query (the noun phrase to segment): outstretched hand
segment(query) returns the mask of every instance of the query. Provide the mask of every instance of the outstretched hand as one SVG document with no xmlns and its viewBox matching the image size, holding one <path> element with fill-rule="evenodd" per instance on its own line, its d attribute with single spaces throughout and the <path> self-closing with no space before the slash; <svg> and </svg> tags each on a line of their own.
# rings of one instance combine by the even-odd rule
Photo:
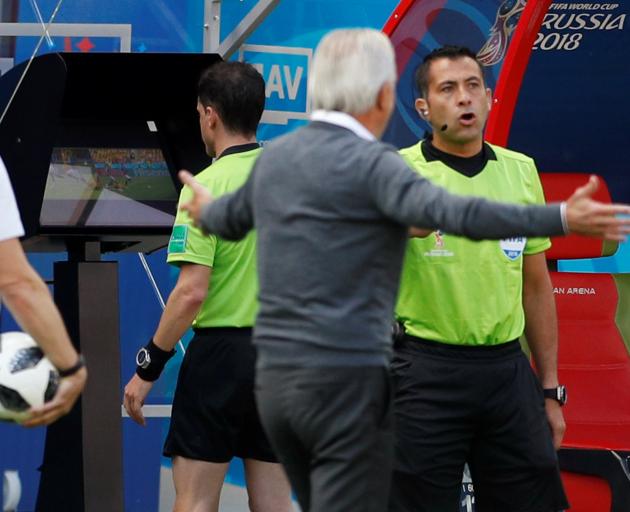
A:
<svg viewBox="0 0 630 512">
<path fill-rule="evenodd" d="M 596 176 L 592 175 L 584 186 L 577 188 L 573 194 L 566 202 L 566 218 L 569 230 L 572 233 L 615 241 L 624 241 L 630 232 L 630 217 L 618 217 L 619 214 L 630 215 L 630 205 L 618 204 L 606 204 L 596 201 L 592 197 L 599 187 L 599 180 Z"/>
<path fill-rule="evenodd" d="M 203 207 L 212 202 L 212 197 L 206 188 L 197 181 L 190 172 L 183 170 L 178 173 L 178 176 L 181 182 L 192 190 L 193 196 L 191 200 L 180 205 L 179 209 L 187 212 L 196 225 L 199 225 Z"/>
</svg>

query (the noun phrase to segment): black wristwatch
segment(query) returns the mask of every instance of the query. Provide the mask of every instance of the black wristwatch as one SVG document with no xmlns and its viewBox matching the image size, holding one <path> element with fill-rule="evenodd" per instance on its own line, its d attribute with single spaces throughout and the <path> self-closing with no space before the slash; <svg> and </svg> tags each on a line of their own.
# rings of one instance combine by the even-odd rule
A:
<svg viewBox="0 0 630 512">
<path fill-rule="evenodd" d="M 77 361 L 74 365 L 68 368 L 64 369 L 57 369 L 58 374 L 60 378 L 68 377 L 75 374 L 85 366 L 85 361 L 82 355 L 79 354 Z"/>
<path fill-rule="evenodd" d="M 154 381 L 158 379 L 169 359 L 175 354 L 175 350 L 166 351 L 157 346 L 151 339 L 147 345 L 139 349 L 136 355 L 136 374 L 142 379 L 146 381 Z"/>
<path fill-rule="evenodd" d="M 148 368 L 151 363 L 151 358 L 149 350 L 145 346 L 139 349 L 136 355 L 136 362 L 137 366 L 143 369 Z"/>
<path fill-rule="evenodd" d="M 551 399 L 556 400 L 563 407 L 567 402 L 567 391 L 565 385 L 560 385 L 553 388 L 549 388 L 543 389 L 543 394 L 546 399 Z"/>
</svg>

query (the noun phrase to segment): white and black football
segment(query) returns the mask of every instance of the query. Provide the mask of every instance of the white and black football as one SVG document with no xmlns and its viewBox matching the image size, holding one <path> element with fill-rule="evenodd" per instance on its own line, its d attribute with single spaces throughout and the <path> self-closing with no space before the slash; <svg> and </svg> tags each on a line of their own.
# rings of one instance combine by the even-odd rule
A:
<svg viewBox="0 0 630 512">
<path fill-rule="evenodd" d="M 48 401 L 54 396 L 59 384 L 59 376 L 55 368 L 29 334 L 22 332 L 14 331 L 2 333 L 0 337 L 0 420 L 21 422 L 27 418 L 27 412 L 31 407 L 39 406 Z"/>
</svg>

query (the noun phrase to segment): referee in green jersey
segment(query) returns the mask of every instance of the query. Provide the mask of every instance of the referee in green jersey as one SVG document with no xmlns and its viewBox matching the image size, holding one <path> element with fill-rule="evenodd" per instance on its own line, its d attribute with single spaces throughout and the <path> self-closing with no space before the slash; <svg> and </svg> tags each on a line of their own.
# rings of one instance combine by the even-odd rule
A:
<svg viewBox="0 0 630 512">
<path fill-rule="evenodd" d="M 253 392 L 256 351 L 251 340 L 252 328 L 257 310 L 256 241 L 253 231 L 240 242 L 227 242 L 215 236 L 207 236 L 196 227 L 185 212 L 178 211 L 168 248 L 168 262 L 180 268 L 180 273 L 153 338 L 138 354 L 136 372 L 125 388 L 124 406 L 137 423 L 145 425 L 141 407 L 154 382 L 173 353 L 177 342 L 192 324 L 195 335 L 189 345 L 181 366 L 174 398 L 169 432 L 165 443 L 164 454 L 173 458 L 173 476 L 176 493 L 175 511 L 217 511 L 222 484 L 231 458 L 237 456 L 244 459 L 249 501 L 254 510 L 265 512 L 288 512 L 292 507 L 288 481 L 269 444 L 258 417 Z M 212 65 L 201 77 L 198 88 L 198 109 L 201 135 L 209 155 L 217 157 L 212 165 L 197 175 L 197 179 L 216 197 L 238 189 L 246 181 L 261 150 L 256 142 L 256 129 L 264 108 L 265 86 L 262 77 L 252 66 L 237 61 Z M 181 191 L 180 203 L 188 201 L 191 194 L 189 187 Z"/>
<path fill-rule="evenodd" d="M 478 242 L 436 231 L 423 238 L 414 238 L 408 243 L 396 312 L 397 320 L 404 330 L 398 337 L 392 365 L 395 393 L 396 457 L 389 512 L 458 512 L 464 463 L 469 465 L 474 486 L 476 512 L 554 512 L 568 508 L 559 472 L 556 453 L 565 428 L 561 407 L 567 395 L 557 378 L 557 326 L 554 301 L 544 253 L 551 243 L 547 238 L 519 238 Z M 474 54 L 468 48 L 448 46 L 430 52 L 416 72 L 416 84 L 421 96 L 415 103 L 420 116 L 432 125 L 433 135 L 400 152 L 410 166 L 422 176 L 456 194 L 481 196 L 494 200 L 526 204 L 544 203 L 543 193 L 535 165 L 530 157 L 483 142 L 483 130 L 491 104 L 491 92 L 485 85 L 482 69 Z M 536 376 L 517 342 L 524 330 L 538 371 Z"/>
</svg>

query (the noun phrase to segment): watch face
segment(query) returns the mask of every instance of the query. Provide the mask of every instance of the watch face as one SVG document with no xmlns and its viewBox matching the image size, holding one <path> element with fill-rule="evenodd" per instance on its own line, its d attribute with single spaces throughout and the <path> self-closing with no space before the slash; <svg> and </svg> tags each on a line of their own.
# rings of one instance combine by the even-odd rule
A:
<svg viewBox="0 0 630 512">
<path fill-rule="evenodd" d="M 567 393 L 565 385 L 560 385 L 554 388 L 548 388 L 543 390 L 544 396 L 547 399 L 552 399 L 556 401 L 561 405 L 565 405 L 567 401 Z"/>
<path fill-rule="evenodd" d="M 151 361 L 149 353 L 147 349 L 143 347 L 138 352 L 136 356 L 136 364 L 142 368 L 145 369 L 149 366 Z"/>
<path fill-rule="evenodd" d="M 567 401 L 567 393 L 566 388 L 564 385 L 560 385 L 557 389 L 557 397 L 559 402 L 563 405 L 565 405 Z"/>
</svg>

